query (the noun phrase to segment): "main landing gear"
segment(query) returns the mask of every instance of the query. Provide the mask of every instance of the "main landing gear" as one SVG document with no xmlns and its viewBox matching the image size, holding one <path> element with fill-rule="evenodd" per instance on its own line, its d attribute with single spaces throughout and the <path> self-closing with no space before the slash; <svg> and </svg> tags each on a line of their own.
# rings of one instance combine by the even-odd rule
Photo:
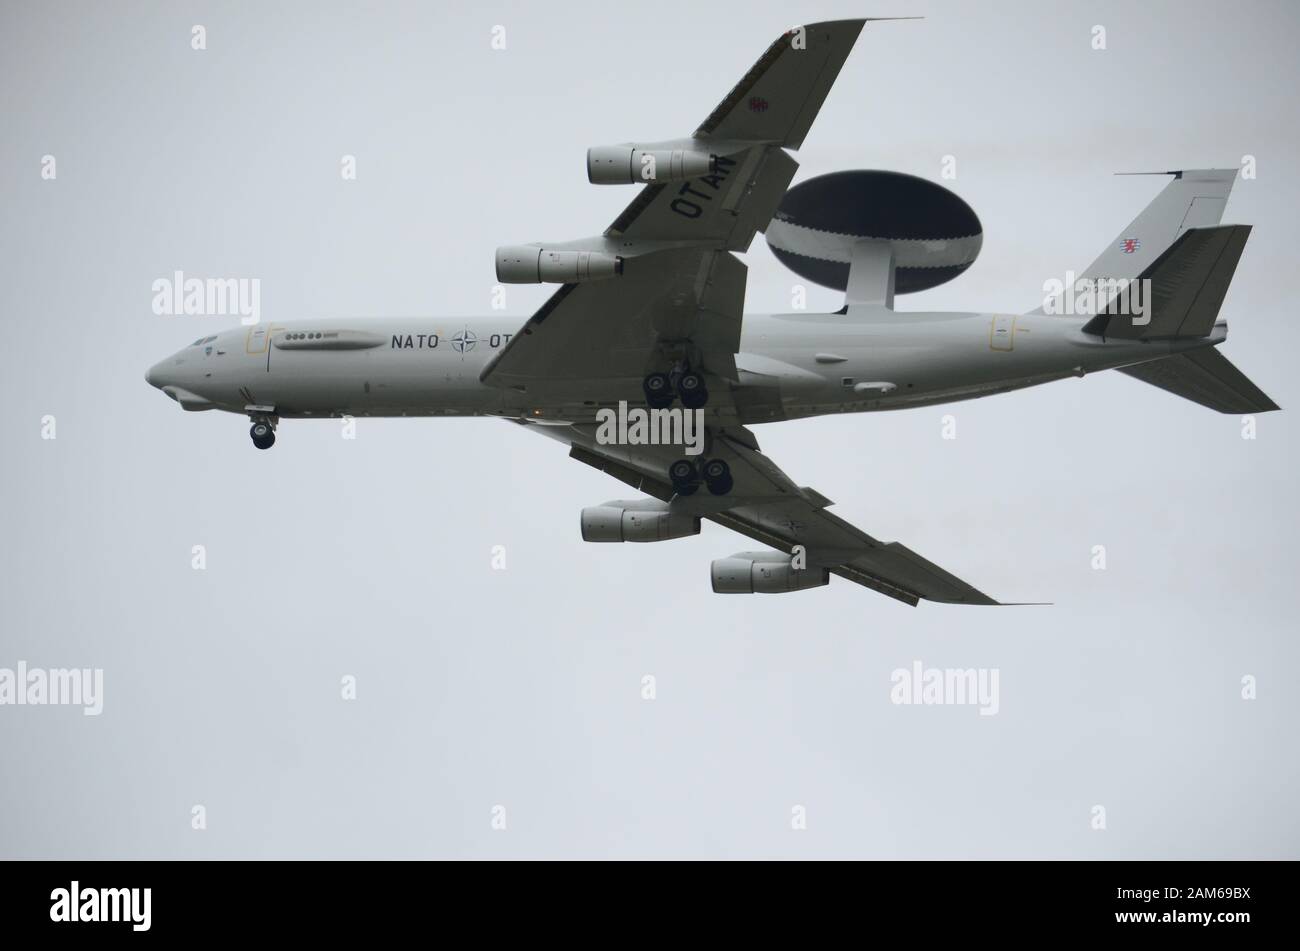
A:
<svg viewBox="0 0 1300 951">
<path fill-rule="evenodd" d="M 708 394 L 703 375 L 681 364 L 669 373 L 655 372 L 647 375 L 642 382 L 647 405 L 653 409 L 663 409 L 671 406 L 675 396 L 680 399 L 683 406 L 688 409 L 701 409 L 708 403 Z"/>
<path fill-rule="evenodd" d="M 685 408 L 690 409 L 700 409 L 708 403 L 708 393 L 702 375 L 692 371 L 687 371 L 678 376 L 676 387 L 678 396 Z"/>
<path fill-rule="evenodd" d="M 254 419 L 250 432 L 250 436 L 255 447 L 260 450 L 266 450 L 275 444 L 275 429 L 274 422 L 269 419 Z"/>
<path fill-rule="evenodd" d="M 694 494 L 703 482 L 711 494 L 720 496 L 729 493 L 734 483 L 729 466 L 724 460 L 718 459 L 707 460 L 700 464 L 684 458 L 673 463 L 669 468 L 669 477 L 673 487 L 678 495 L 686 496 Z"/>
<path fill-rule="evenodd" d="M 653 409 L 662 409 L 670 407 L 674 398 L 671 384 L 668 375 L 664 373 L 650 373 L 643 381 L 643 389 L 647 405 Z"/>
</svg>

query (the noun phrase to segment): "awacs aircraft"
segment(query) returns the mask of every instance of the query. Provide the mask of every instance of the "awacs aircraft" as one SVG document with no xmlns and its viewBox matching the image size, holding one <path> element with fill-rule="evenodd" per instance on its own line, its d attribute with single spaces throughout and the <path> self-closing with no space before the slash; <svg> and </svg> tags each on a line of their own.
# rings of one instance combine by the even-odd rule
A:
<svg viewBox="0 0 1300 951">
<path fill-rule="evenodd" d="M 790 187 L 797 165 L 788 152 L 800 147 L 866 20 L 846 20 L 799 27 L 776 40 L 689 138 L 589 149 L 588 177 L 595 184 L 642 184 L 633 201 L 601 235 L 581 240 L 499 248 L 495 259 L 499 281 L 562 285 L 522 327 L 505 319 L 327 320 L 243 328 L 205 337 L 149 369 L 146 379 L 188 410 L 218 409 L 250 416 L 255 447 L 269 449 L 282 419 L 353 416 L 499 416 L 566 443 L 572 457 L 621 480 L 648 497 L 583 509 L 581 535 L 591 542 L 650 542 L 695 535 L 705 517 L 771 548 L 714 561 L 711 580 L 717 593 L 787 592 L 826 585 L 832 573 L 904 602 L 998 603 L 899 543 L 882 543 L 831 513 L 827 497 L 794 482 L 760 450 L 751 425 L 827 414 L 911 408 L 989 395 L 1112 368 L 1223 413 L 1254 413 L 1278 408 L 1215 348 L 1227 337 L 1218 313 L 1250 228 L 1219 224 L 1236 170 L 1181 171 L 1080 277 L 1147 286 L 1145 306 L 1125 308 L 1118 293 L 1090 316 L 899 312 L 894 295 L 931 288 L 968 268 L 983 242 L 979 220 L 961 199 L 935 184 L 890 172 L 840 172 Z M 742 315 L 747 270 L 737 257 L 761 230 L 781 261 L 808 279 L 846 291 L 846 304 L 837 313 Z M 668 441 L 642 438 L 646 416 L 667 425 Z M 641 412 L 641 425 L 607 426 L 615 406 L 622 422 Z M 693 420 L 701 422 L 694 454 L 685 438 Z"/>
</svg>

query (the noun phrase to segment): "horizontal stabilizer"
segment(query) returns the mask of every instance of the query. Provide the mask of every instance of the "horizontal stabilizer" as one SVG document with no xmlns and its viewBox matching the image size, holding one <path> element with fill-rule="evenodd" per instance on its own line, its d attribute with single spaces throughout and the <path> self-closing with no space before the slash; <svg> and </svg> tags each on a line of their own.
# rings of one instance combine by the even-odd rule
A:
<svg viewBox="0 0 1300 951">
<path fill-rule="evenodd" d="M 1116 339 L 1163 339 L 1205 337 L 1212 331 L 1251 229 L 1250 225 L 1228 225 L 1187 230 L 1138 277 L 1141 284 L 1111 301 L 1111 312 L 1121 300 L 1127 300 L 1129 314 L 1103 313 L 1094 318 L 1083 328 L 1085 332 Z M 1140 315 L 1136 303 L 1140 301 L 1143 305 Z"/>
<path fill-rule="evenodd" d="M 1217 349 L 1208 347 L 1121 369 L 1125 374 L 1222 413 L 1239 414 L 1266 412 L 1280 408 Z"/>
</svg>

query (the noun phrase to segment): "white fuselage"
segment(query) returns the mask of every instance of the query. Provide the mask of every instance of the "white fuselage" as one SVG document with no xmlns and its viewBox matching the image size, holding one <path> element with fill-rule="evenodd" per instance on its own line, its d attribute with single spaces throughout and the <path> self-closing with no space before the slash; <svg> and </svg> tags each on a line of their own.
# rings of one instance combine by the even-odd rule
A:
<svg viewBox="0 0 1300 951">
<path fill-rule="evenodd" d="M 738 381 L 729 386 L 711 382 L 708 412 L 720 422 L 754 423 L 834 413 L 886 410 L 966 399 L 1163 357 L 1174 351 L 1218 344 L 1227 332 L 1221 324 L 1210 337 L 1187 341 L 1105 340 L 1081 331 L 1086 317 L 900 312 L 873 306 L 842 314 L 747 315 L 737 360 Z M 640 401 L 640 380 L 627 380 L 598 392 L 547 389 L 546 395 L 480 383 L 480 373 L 520 328 L 517 319 L 469 318 L 322 320 L 242 327 L 206 337 L 152 367 L 146 378 L 188 409 L 214 409 L 279 417 L 486 415 L 584 420 L 617 400 Z"/>
</svg>

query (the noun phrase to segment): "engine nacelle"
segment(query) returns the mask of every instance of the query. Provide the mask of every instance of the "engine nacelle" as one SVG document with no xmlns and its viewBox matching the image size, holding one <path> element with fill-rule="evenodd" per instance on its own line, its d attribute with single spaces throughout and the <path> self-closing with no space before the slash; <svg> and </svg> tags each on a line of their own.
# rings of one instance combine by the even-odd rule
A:
<svg viewBox="0 0 1300 951">
<path fill-rule="evenodd" d="M 628 145 L 589 148 L 587 154 L 587 170 L 589 181 L 597 185 L 642 184 L 687 180 L 705 176 L 717 170 L 718 156 L 709 153 L 679 149 L 643 149 Z"/>
<path fill-rule="evenodd" d="M 775 552 L 742 552 L 727 558 L 714 560 L 711 564 L 712 589 L 716 593 L 784 593 L 824 586 L 829 583 L 829 571 L 825 568 L 812 565 L 799 570 L 793 567 L 791 556 Z"/>
<path fill-rule="evenodd" d="M 616 501 L 582 509 L 580 521 L 583 540 L 589 542 L 652 542 L 697 535 L 701 529 L 701 521 L 699 517 L 669 511 L 668 504 L 655 500 L 638 500 L 626 502 Z"/>
<path fill-rule="evenodd" d="M 623 273 L 623 257 L 596 251 L 550 251 L 537 246 L 506 246 L 496 250 L 496 274 L 498 282 L 518 284 L 561 283 L 579 283 L 616 277 Z"/>
</svg>

